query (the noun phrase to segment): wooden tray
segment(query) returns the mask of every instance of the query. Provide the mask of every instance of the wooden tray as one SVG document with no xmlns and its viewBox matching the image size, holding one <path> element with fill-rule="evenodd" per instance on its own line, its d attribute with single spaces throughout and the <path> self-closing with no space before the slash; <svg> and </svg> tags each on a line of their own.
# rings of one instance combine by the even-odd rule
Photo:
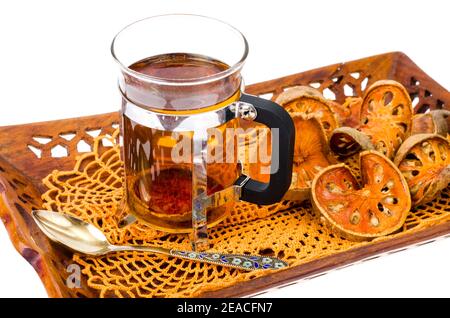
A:
<svg viewBox="0 0 450 318">
<path fill-rule="evenodd" d="M 42 204 L 41 194 L 46 190 L 40 181 L 53 170 L 72 170 L 81 143 L 92 145 L 93 137 L 98 134 L 112 133 L 117 126 L 119 118 L 118 113 L 105 114 L 79 118 L 12 126 L 0 127 L 0 215 L 9 233 L 12 242 L 21 255 L 33 266 L 40 276 L 50 297 L 98 297 L 97 292 L 88 288 L 82 280 L 82 291 L 66 287 L 67 265 L 71 263 L 72 253 L 50 242 L 37 228 L 30 215 L 30 210 L 40 208 Z M 295 85 L 310 85 L 323 91 L 326 97 L 333 97 L 341 103 L 347 95 L 359 95 L 374 81 L 382 79 L 393 79 L 402 83 L 410 93 L 416 112 L 425 112 L 431 109 L 450 108 L 450 93 L 427 75 L 404 54 L 399 52 L 394 52 L 345 63 L 341 63 L 248 86 L 246 92 L 268 98 L 274 98 L 286 88 Z M 227 288 L 202 294 L 211 297 L 227 297 L 251 295 L 273 287 L 289 284 L 302 278 L 314 276 L 330 270 L 363 260 L 428 242 L 439 237 L 450 235 L 450 221 L 410 234 L 346 251 L 250 281 L 237 284 Z"/>
</svg>

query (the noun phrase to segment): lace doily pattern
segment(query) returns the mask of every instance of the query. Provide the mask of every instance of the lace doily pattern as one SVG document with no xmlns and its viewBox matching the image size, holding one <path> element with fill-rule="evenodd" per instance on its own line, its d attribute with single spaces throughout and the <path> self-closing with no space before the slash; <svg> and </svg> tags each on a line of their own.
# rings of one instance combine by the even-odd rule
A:
<svg viewBox="0 0 450 318">
<path fill-rule="evenodd" d="M 448 187 L 437 199 L 410 212 L 406 222 L 401 232 L 369 242 L 355 242 L 344 239 L 324 226 L 319 216 L 314 213 L 307 204 L 299 206 L 287 201 L 267 207 L 242 202 L 237 204 L 231 214 L 221 224 L 210 231 L 210 238 L 213 247 L 212 251 L 240 254 L 259 254 L 279 257 L 288 262 L 290 266 L 300 265 L 322 257 L 415 231 L 421 228 L 450 220 L 450 192 Z M 104 232 L 112 244 L 138 244 L 162 246 L 182 250 L 190 250 L 190 245 L 187 235 L 169 235 L 155 230 L 140 221 L 122 229 L 117 225 L 123 216 L 121 211 L 123 171 L 116 131 L 112 137 L 100 136 L 95 139 L 93 151 L 79 157 L 73 171 L 54 171 L 42 181 L 49 189 L 43 196 L 44 208 L 75 215 L 93 224 Z M 271 272 L 249 272 L 142 252 L 120 252 L 97 257 L 75 254 L 72 259 L 82 267 L 82 272 L 91 288 L 98 291 L 99 297 L 196 297 L 205 292 L 220 289 L 264 275 L 270 275 Z M 351 157 L 346 161 L 353 169 L 357 169 L 357 157 Z M 99 146 L 106 137 L 112 146 L 101 151 Z"/>
</svg>

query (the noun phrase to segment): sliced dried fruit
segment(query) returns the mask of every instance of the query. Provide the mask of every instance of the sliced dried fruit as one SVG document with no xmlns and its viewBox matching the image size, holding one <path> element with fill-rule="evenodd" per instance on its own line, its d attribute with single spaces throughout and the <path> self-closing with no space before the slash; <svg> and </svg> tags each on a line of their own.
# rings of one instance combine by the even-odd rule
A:
<svg viewBox="0 0 450 318">
<path fill-rule="evenodd" d="M 370 149 L 367 143 L 359 143 L 360 140 L 367 141 L 362 135 L 368 136 L 374 149 L 385 155 L 389 158 L 393 158 L 397 150 L 405 139 L 410 135 L 412 122 L 412 104 L 409 95 L 405 89 L 400 83 L 390 80 L 382 80 L 374 83 L 367 91 L 361 104 L 360 117 L 360 123 L 358 128 L 349 128 L 346 131 L 338 130 L 332 133 L 330 140 L 330 146 L 332 150 L 341 155 L 350 155 L 362 149 Z M 349 144 L 343 142 L 343 134 L 349 134 L 350 130 L 352 133 L 348 139 Z"/>
<path fill-rule="evenodd" d="M 410 137 L 405 141 L 399 149 L 394 161 L 404 176 L 409 186 L 412 202 L 414 206 L 428 202 L 434 199 L 443 189 L 447 187 L 450 181 L 450 141 L 442 136 L 435 134 L 418 134 Z"/>
<path fill-rule="evenodd" d="M 365 95 L 361 108 L 360 119 L 360 130 L 370 137 L 375 149 L 383 153 L 389 158 L 393 158 L 396 151 L 404 140 L 409 136 L 411 130 L 412 116 L 413 112 L 411 99 L 407 91 L 400 83 L 389 80 L 385 80 L 376 82 L 370 87 Z"/>
<path fill-rule="evenodd" d="M 428 113 L 422 114 L 417 114 L 413 116 L 412 127 L 412 134 L 430 133 L 439 134 L 443 136 L 447 136 L 448 128 L 447 119 L 450 115 L 450 111 L 446 110 L 433 110 Z"/>
<path fill-rule="evenodd" d="M 345 164 L 337 164 L 324 169 L 315 176 L 312 186 L 312 202 L 315 209 L 319 211 L 328 224 L 348 238 L 358 240 L 369 239 L 389 234 L 399 229 L 404 223 L 411 206 L 411 199 L 406 181 L 396 166 L 385 156 L 376 151 L 365 151 L 360 154 L 360 165 L 362 184 L 360 185 L 356 178 Z"/>
<path fill-rule="evenodd" d="M 317 173 L 335 161 L 329 150 L 328 143 L 325 132 L 318 119 L 312 115 L 307 115 L 303 113 L 291 113 L 296 131 L 296 140 L 294 148 L 293 169 L 292 181 L 290 188 L 283 199 L 298 201 L 303 201 L 309 199 L 312 181 Z"/>
<path fill-rule="evenodd" d="M 340 104 L 336 102 L 331 102 L 330 104 L 333 111 L 337 116 L 340 126 L 351 127 L 358 127 L 359 125 L 361 104 L 362 104 L 363 99 L 359 97 L 347 97 L 344 103 Z"/>
<path fill-rule="evenodd" d="M 361 149 L 368 150 L 374 149 L 371 140 L 369 136 L 351 127 L 339 127 L 333 131 L 330 141 L 330 147 L 333 152 L 341 156 L 347 156 L 355 153 L 361 150 Z"/>
<path fill-rule="evenodd" d="M 322 94 L 317 90 L 308 86 L 296 86 L 287 89 L 277 97 L 275 101 L 286 109 L 289 113 L 295 113 L 314 114 L 319 120 L 326 133 L 329 137 L 333 130 L 338 127 L 338 124 L 336 116 L 331 108 L 331 102 L 324 98 Z"/>
</svg>

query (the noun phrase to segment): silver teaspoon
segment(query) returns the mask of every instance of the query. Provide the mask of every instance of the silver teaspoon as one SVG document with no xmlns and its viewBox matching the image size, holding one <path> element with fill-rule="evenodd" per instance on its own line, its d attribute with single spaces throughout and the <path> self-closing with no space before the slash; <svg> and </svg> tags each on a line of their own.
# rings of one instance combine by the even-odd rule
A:
<svg viewBox="0 0 450 318">
<path fill-rule="evenodd" d="M 188 251 L 184 251 L 159 247 L 141 246 L 118 246 L 110 244 L 104 234 L 97 228 L 91 224 L 75 217 L 57 212 L 42 210 L 36 210 L 31 213 L 35 221 L 44 234 L 52 240 L 61 244 L 77 252 L 90 255 L 103 255 L 111 252 L 126 251 L 141 251 L 167 255 L 185 259 L 228 267 L 236 268 L 248 271 L 256 270 L 279 269 L 289 266 L 285 262 L 277 258 L 265 256 L 230 254 Z"/>
</svg>

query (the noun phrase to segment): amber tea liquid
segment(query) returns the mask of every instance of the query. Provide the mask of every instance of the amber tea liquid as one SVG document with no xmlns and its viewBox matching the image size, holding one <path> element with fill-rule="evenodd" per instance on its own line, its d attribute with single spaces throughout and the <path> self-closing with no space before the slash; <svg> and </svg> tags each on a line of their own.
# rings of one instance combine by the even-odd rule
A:
<svg viewBox="0 0 450 318">
<path fill-rule="evenodd" d="M 185 232 L 191 230 L 192 172 L 192 160 L 182 163 L 176 163 L 171 156 L 173 147 L 179 142 L 170 131 L 163 131 L 140 125 L 123 115 L 122 127 L 123 131 L 126 181 L 127 205 L 131 212 L 155 227 L 168 232 Z M 133 100 L 136 105 L 162 114 L 194 114 L 218 109 L 239 99 L 240 93 L 235 78 L 228 77 L 217 81 L 193 86 L 171 87 L 143 87 L 149 93 L 142 97 L 142 83 L 134 83 L 132 78 L 127 79 L 129 88 L 126 93 L 129 101 Z M 154 56 L 138 61 L 128 67 L 134 71 L 160 79 L 173 80 L 186 80 L 213 75 L 228 69 L 228 65 L 220 61 L 201 55 L 176 53 Z M 231 186 L 238 177 L 237 161 L 228 164 L 225 159 L 221 162 L 207 163 L 207 192 L 210 194 Z M 208 210 L 208 222 L 211 226 L 219 222 L 231 210 L 232 202 L 221 207 Z M 225 137 L 225 128 L 235 128 L 237 122 L 233 120 L 217 128 L 223 133 L 223 143 L 228 142 Z M 182 132 L 183 138 L 192 138 L 192 132 Z M 208 140 L 208 147 L 216 147 L 215 140 Z M 226 143 L 220 147 L 226 148 Z"/>
</svg>

